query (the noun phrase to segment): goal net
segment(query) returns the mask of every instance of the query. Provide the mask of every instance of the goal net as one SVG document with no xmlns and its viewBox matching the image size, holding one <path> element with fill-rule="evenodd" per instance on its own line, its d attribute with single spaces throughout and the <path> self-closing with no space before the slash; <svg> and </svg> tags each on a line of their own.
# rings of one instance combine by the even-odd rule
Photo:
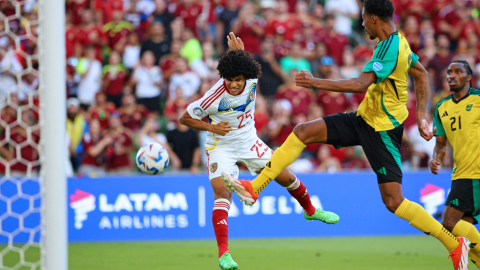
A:
<svg viewBox="0 0 480 270">
<path fill-rule="evenodd" d="M 65 142 L 65 103 L 64 48 L 64 3 L 56 0 L 0 0 L 0 269 L 66 269 L 66 200 L 65 196 L 66 182 L 63 163 L 66 157 Z M 59 5 L 46 14 L 42 11 L 48 10 L 53 5 Z M 52 21 L 56 21 L 57 26 L 48 28 Z M 49 254 L 61 258 L 53 260 Z M 52 50 L 56 50 L 57 56 L 52 56 Z M 52 163 L 56 163 L 57 170 L 53 169 Z M 52 188 L 54 181 L 59 187 Z M 51 236 L 56 229 L 59 234 Z M 53 210 L 61 213 L 52 215 Z M 62 249 L 61 253 L 54 253 Z"/>
</svg>

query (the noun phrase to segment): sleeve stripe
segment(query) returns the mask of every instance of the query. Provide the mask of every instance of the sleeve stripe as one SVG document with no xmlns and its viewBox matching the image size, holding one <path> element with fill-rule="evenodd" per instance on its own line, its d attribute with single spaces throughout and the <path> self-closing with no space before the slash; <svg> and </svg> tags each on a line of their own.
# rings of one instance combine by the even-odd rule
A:
<svg viewBox="0 0 480 270">
<path fill-rule="evenodd" d="M 381 56 L 384 52 L 391 37 L 391 36 L 386 40 L 385 40 L 381 47 L 381 49 L 377 55 L 377 59 L 381 59 Z"/>
<path fill-rule="evenodd" d="M 383 60 L 393 40 L 393 36 L 394 38 L 393 34 L 392 37 L 391 35 L 388 41 L 388 43 L 385 50 L 384 51 L 381 56 L 381 60 Z"/>
<path fill-rule="evenodd" d="M 222 95 L 225 91 L 225 88 L 224 88 L 212 99 L 210 100 L 212 101 L 209 101 L 208 105 L 205 106 L 204 109 L 205 110 L 209 109 L 207 108 L 209 107 L 214 103 L 216 99 Z"/>
<path fill-rule="evenodd" d="M 217 88 L 217 90 L 211 95 L 204 100 L 201 104 L 202 107 L 205 107 L 203 106 L 210 102 L 210 100 L 220 92 L 223 90 L 223 84 L 221 87 Z"/>
</svg>

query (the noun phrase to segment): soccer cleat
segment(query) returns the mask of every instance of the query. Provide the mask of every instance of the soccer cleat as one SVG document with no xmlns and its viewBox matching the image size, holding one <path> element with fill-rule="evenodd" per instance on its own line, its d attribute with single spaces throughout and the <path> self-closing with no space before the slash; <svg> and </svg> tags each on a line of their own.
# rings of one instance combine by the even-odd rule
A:
<svg viewBox="0 0 480 270">
<path fill-rule="evenodd" d="M 251 181 L 235 179 L 234 177 L 224 172 L 222 172 L 221 177 L 224 182 L 225 185 L 239 197 L 241 201 L 243 201 L 245 205 L 253 205 L 256 201 L 259 196 L 254 193 L 252 186 L 250 182 Z"/>
<path fill-rule="evenodd" d="M 312 220 L 318 220 L 328 224 L 335 224 L 339 222 L 339 216 L 336 214 L 332 212 L 320 210 L 321 209 L 317 208 L 314 214 L 310 216 L 308 215 L 304 212 L 303 214 L 305 219 L 309 221 Z"/>
<path fill-rule="evenodd" d="M 455 270 L 469 270 L 467 269 L 468 263 L 468 253 L 470 248 L 469 246 L 470 242 L 467 238 L 461 237 L 457 237 L 459 244 L 457 248 L 451 252 L 448 258 L 452 258 L 453 265 Z"/>
<path fill-rule="evenodd" d="M 226 251 L 219 259 L 219 265 L 221 269 L 226 270 L 238 270 L 238 264 L 234 261 L 233 260 L 229 251 Z"/>
</svg>

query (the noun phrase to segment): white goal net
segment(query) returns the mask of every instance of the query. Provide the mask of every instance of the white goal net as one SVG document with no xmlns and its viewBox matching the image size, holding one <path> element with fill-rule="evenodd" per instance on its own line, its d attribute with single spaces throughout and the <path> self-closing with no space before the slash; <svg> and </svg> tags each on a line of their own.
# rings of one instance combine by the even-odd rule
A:
<svg viewBox="0 0 480 270">
<path fill-rule="evenodd" d="M 49 167 L 45 162 L 49 156 L 41 149 L 48 149 L 54 136 L 45 136 L 47 129 L 52 129 L 52 121 L 59 120 L 56 132 L 65 139 L 65 127 L 60 118 L 52 119 L 45 110 L 55 100 L 50 100 L 51 82 L 49 87 L 49 78 L 46 71 L 49 67 L 41 61 L 49 57 L 49 49 L 45 50 L 47 44 L 64 46 L 64 30 L 63 26 L 51 29 L 57 36 L 61 33 L 61 39 L 46 41 L 52 34 L 46 35 L 45 30 L 49 25 L 41 25 L 50 16 L 41 12 L 55 3 L 50 0 L 27 0 L 23 1 L 11 0 L 0 0 L 0 269 L 58 269 L 50 262 L 51 267 L 47 267 L 48 263 L 46 248 L 53 237 L 48 238 L 49 213 L 49 199 L 44 195 L 57 196 L 64 196 L 64 193 L 54 194 L 56 190 L 49 190 L 48 179 L 58 180 L 62 178 L 51 177 L 51 172 L 47 171 Z M 66 229 L 58 231 L 66 253 Z M 58 83 L 65 83 L 64 77 L 57 68 Z M 65 98 L 64 86 L 52 92 L 64 94 L 61 98 Z M 63 24 L 63 16 L 58 16 L 57 24 Z M 59 5 L 58 9 L 63 10 L 64 3 L 56 1 Z M 65 145 L 56 138 L 60 148 Z M 64 222 L 60 219 L 59 224 L 66 227 Z M 64 174 L 60 167 L 58 175 Z M 62 50 L 57 52 L 62 56 Z M 58 153 L 58 148 L 52 151 Z M 58 106 L 65 105 L 60 102 Z M 57 65 L 63 62 L 57 61 Z M 64 108 L 59 110 L 65 112 Z"/>
</svg>

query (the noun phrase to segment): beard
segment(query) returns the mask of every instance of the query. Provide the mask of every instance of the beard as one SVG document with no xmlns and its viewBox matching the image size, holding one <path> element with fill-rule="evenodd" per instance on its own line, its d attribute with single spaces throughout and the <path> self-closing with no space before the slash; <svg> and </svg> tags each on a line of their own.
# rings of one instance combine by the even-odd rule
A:
<svg viewBox="0 0 480 270">
<path fill-rule="evenodd" d="M 456 93 L 460 91 L 465 88 L 466 83 L 462 85 L 460 85 L 450 86 L 450 91 Z"/>
</svg>

